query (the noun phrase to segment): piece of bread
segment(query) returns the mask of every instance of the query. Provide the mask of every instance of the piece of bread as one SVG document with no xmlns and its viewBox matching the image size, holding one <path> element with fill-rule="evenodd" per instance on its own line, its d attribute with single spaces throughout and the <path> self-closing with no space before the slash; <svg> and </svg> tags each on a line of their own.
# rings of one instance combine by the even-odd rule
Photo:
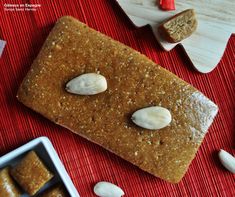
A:
<svg viewBox="0 0 235 197">
<path fill-rule="evenodd" d="M 21 195 L 21 193 L 18 187 L 10 175 L 10 168 L 8 167 L 6 167 L 0 170 L 0 196 L 3 197 L 20 197 Z"/>
<path fill-rule="evenodd" d="M 174 43 L 179 42 L 193 34 L 197 27 L 197 21 L 195 11 L 192 9 L 188 9 L 175 15 L 161 24 L 158 28 L 159 32 L 165 40 L 171 43 Z"/>
<path fill-rule="evenodd" d="M 36 154 L 34 151 L 30 151 L 18 164 L 11 169 L 11 175 L 24 190 L 25 191 L 31 196 L 37 193 L 44 185 L 46 183 L 53 177 L 52 173 L 51 173 Z"/>
<path fill-rule="evenodd" d="M 185 173 L 191 161 L 194 157 L 202 141 L 218 110 L 217 106 L 200 92 L 193 87 L 165 69 L 157 65 L 145 56 L 134 50 L 92 29 L 75 19 L 67 16 L 59 19 L 49 36 L 20 87 L 17 96 L 19 101 L 56 123 L 100 145 L 146 171 L 165 180 L 175 183 L 179 182 Z M 170 110 L 173 119 L 170 125 L 160 130 L 151 131 L 138 127 L 131 122 L 131 114 L 141 108 L 155 105 L 164 107 Z M 65 86 L 68 81 L 82 73 L 98 72 L 107 78 L 108 89 L 102 93 L 90 96 L 82 96 L 71 94 L 65 91 Z"/>
</svg>

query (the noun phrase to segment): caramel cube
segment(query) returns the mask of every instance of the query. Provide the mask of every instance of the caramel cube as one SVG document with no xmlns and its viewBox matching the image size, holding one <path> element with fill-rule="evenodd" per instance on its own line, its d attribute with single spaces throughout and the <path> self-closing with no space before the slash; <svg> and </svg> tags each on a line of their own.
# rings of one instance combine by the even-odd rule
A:
<svg viewBox="0 0 235 197">
<path fill-rule="evenodd" d="M 44 185 L 46 183 L 53 177 L 53 175 L 47 168 L 40 159 L 34 151 L 30 151 L 11 171 L 11 174 L 13 177 L 19 184 L 29 195 L 33 195 L 39 191 Z"/>
</svg>

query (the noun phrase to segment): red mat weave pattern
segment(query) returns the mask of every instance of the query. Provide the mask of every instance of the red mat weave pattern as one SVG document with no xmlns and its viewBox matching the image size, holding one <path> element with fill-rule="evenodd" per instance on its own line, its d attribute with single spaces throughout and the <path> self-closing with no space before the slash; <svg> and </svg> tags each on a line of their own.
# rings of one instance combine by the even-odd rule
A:
<svg viewBox="0 0 235 197">
<path fill-rule="evenodd" d="M 96 182 L 103 180 L 109 181 L 120 186 L 128 196 L 134 197 L 170 196 L 235 196 L 235 176 L 224 169 L 218 159 L 217 152 L 221 148 L 235 155 L 235 127 L 234 123 L 235 107 L 235 36 L 231 36 L 224 55 L 216 69 L 208 74 L 201 74 L 194 70 L 188 58 L 179 46 L 169 52 L 163 51 L 155 39 L 149 27 L 137 29 L 129 22 L 114 0 L 25 0 L 0 0 L 0 39 L 6 40 L 7 44 L 0 61 L 0 156 L 1 156 L 34 138 L 41 136 L 47 136 L 52 142 L 81 196 L 94 196 L 93 187 Z M 157 63 L 174 73 L 200 90 L 219 106 L 219 112 L 204 141 L 183 180 L 178 185 L 173 185 L 154 177 L 98 146 L 76 135 L 61 127 L 56 125 L 19 103 L 15 97 L 18 88 L 51 29 L 58 18 L 65 15 L 71 15 L 95 29 L 141 52 Z M 37 3 L 42 5 L 37 11 L 4 11 L 4 3 Z"/>
</svg>

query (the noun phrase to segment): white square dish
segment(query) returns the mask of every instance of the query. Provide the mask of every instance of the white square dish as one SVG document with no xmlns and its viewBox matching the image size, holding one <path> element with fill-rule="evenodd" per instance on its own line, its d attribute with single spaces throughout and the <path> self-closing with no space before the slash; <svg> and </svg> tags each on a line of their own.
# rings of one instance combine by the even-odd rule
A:
<svg viewBox="0 0 235 197">
<path fill-rule="evenodd" d="M 44 185 L 42 189 L 38 192 L 36 196 L 40 195 L 44 191 L 53 185 L 57 183 L 62 183 L 71 197 L 79 197 L 79 195 L 67 172 L 66 171 L 55 150 L 50 140 L 46 137 L 39 137 L 8 153 L 7 154 L 0 157 L 0 169 L 5 167 L 8 166 L 13 166 L 21 160 L 29 151 L 34 150 L 41 159 L 43 162 L 54 175 L 54 176 L 48 183 Z M 21 197 L 26 197 L 30 196 L 25 193 Z"/>
</svg>

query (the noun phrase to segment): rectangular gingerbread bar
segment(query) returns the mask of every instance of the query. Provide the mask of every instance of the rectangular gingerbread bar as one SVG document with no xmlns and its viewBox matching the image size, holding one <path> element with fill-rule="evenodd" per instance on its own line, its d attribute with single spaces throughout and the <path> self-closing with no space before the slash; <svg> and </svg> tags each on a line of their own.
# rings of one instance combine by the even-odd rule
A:
<svg viewBox="0 0 235 197">
<path fill-rule="evenodd" d="M 105 148 L 137 166 L 143 170 L 172 183 L 176 183 L 180 181 L 186 172 L 218 110 L 217 106 L 196 89 L 173 74 L 156 64 L 140 53 L 88 27 L 88 26 L 69 16 L 65 16 L 58 20 L 55 26 L 49 35 L 39 54 L 21 85 L 18 91 L 17 98 L 24 104 L 52 121 L 93 142 Z M 165 128 L 153 131 L 144 129 L 133 124 L 130 119 L 131 114 L 136 110 L 149 106 L 161 106 L 170 110 L 172 117 L 172 122 Z M 108 89 L 102 93 L 90 96 L 82 96 L 71 94 L 65 91 L 65 84 L 71 79 L 85 73 L 100 73 L 107 79 Z"/>
</svg>

